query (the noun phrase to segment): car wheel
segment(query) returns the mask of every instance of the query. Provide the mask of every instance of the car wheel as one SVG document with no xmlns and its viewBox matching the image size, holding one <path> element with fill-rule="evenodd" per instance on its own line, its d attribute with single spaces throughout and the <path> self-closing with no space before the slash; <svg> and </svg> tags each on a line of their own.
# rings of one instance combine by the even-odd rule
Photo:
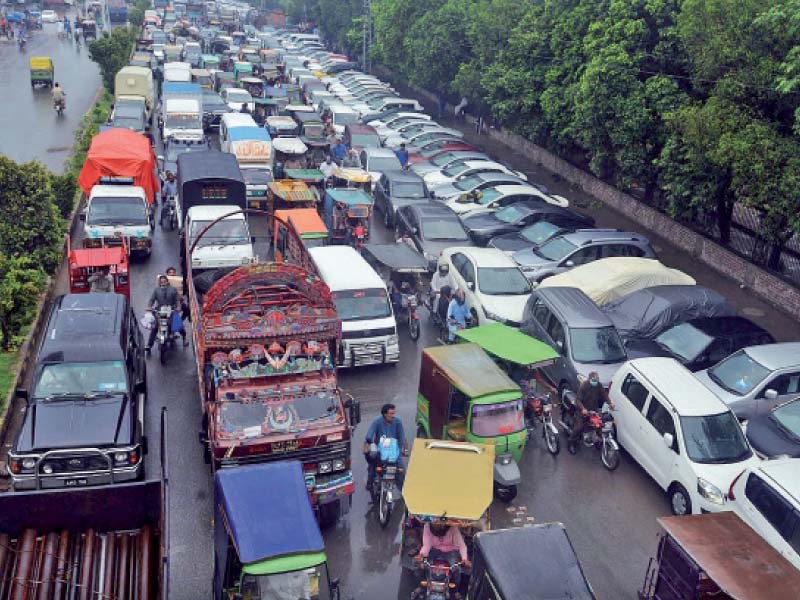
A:
<svg viewBox="0 0 800 600">
<path fill-rule="evenodd" d="M 690 496 L 686 489 L 679 483 L 673 483 L 668 492 L 671 509 L 674 515 L 680 516 L 692 514 L 692 505 Z"/>
</svg>

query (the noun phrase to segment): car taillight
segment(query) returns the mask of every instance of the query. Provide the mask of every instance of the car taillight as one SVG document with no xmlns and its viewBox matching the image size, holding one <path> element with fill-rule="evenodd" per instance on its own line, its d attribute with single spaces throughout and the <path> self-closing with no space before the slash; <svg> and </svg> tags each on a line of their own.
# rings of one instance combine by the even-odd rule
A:
<svg viewBox="0 0 800 600">
<path fill-rule="evenodd" d="M 738 474 L 734 479 L 731 484 L 729 488 L 728 495 L 728 500 L 735 500 L 735 496 L 733 492 L 733 489 L 736 484 L 743 474 L 744 474 L 745 470 L 744 470 Z"/>
</svg>

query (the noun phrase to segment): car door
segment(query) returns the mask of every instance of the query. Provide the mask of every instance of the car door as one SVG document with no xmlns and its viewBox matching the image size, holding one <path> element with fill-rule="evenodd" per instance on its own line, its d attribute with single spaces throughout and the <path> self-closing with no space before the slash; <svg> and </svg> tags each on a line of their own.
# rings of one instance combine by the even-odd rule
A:
<svg viewBox="0 0 800 600">
<path fill-rule="evenodd" d="M 617 436 L 621 445 L 639 462 L 642 451 L 641 446 L 641 436 L 640 432 L 645 422 L 644 410 L 649 394 L 648 389 L 638 380 L 634 374 L 630 373 L 625 376 L 620 387 L 620 394 L 615 394 L 615 416 L 617 423 Z"/>
<path fill-rule="evenodd" d="M 800 395 L 800 370 L 789 371 L 776 376 L 766 383 L 756 397 L 756 415 L 764 414 L 777 405 L 787 401 Z M 767 390 L 774 390 L 778 395 L 773 398 L 767 398 Z"/>
<path fill-rule="evenodd" d="M 477 279 L 475 265 L 468 257 L 464 256 L 464 261 L 459 271 L 465 284 L 464 288 L 465 296 L 465 300 L 468 307 L 473 313 L 473 317 L 480 315 L 482 306 L 478 292 Z"/>
<path fill-rule="evenodd" d="M 782 554 L 790 560 L 797 560 L 791 556 L 794 551 L 788 541 L 794 537 L 795 543 L 797 534 L 793 532 L 800 526 L 800 516 L 788 501 L 769 484 L 754 473 L 750 473 L 745 486 L 745 499 L 737 503 L 743 513 L 744 520 Z"/>
<path fill-rule="evenodd" d="M 569 256 L 562 261 L 560 271 L 566 270 L 575 266 L 587 264 L 599 258 L 600 246 L 591 246 L 586 248 L 582 248 L 575 251 Z"/>
<path fill-rule="evenodd" d="M 658 484 L 665 490 L 672 480 L 672 473 L 677 464 L 679 447 L 676 432 L 676 426 L 673 414 L 659 398 L 651 394 L 647 408 L 646 419 L 640 430 L 641 453 L 637 460 Z M 671 446 L 667 446 L 664 439 L 664 434 L 670 434 L 672 438 Z M 691 489 L 691 482 L 682 482 L 687 489 Z"/>
</svg>

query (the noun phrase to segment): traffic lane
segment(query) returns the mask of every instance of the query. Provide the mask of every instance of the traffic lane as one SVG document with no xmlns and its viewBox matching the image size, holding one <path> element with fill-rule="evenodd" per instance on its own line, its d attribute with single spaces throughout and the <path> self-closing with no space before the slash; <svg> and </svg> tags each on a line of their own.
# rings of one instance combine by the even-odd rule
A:
<svg viewBox="0 0 800 600">
<path fill-rule="evenodd" d="M 63 173 L 63 163 L 68 156 L 74 142 L 74 133 L 83 115 L 92 105 L 100 88 L 101 81 L 97 65 L 89 59 L 88 50 L 83 44 L 77 48 L 71 40 L 58 40 L 55 24 L 47 24 L 29 37 L 25 51 L 20 53 L 16 43 L 0 42 L 0 105 L 5 108 L 0 114 L 0 152 L 19 163 L 37 159 L 55 173 Z M 67 94 L 67 109 L 60 118 L 53 109 L 50 89 L 42 87 L 31 89 L 28 59 L 33 56 L 49 56 L 54 60 L 55 80 L 63 85 Z"/>
</svg>

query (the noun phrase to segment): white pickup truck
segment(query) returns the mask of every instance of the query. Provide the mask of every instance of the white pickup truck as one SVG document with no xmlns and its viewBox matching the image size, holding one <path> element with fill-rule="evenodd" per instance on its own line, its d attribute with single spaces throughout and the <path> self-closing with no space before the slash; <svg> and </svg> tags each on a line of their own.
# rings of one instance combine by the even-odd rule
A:
<svg viewBox="0 0 800 600">
<path fill-rule="evenodd" d="M 257 262 L 257 257 L 253 248 L 253 243 L 244 214 L 238 213 L 227 217 L 216 223 L 203 234 L 191 255 L 191 267 L 193 271 L 229 267 L 236 267 Z M 208 225 L 217 219 L 239 209 L 235 206 L 215 205 L 207 206 L 200 205 L 189 208 L 186 217 L 186 229 L 187 251 Z"/>
</svg>

